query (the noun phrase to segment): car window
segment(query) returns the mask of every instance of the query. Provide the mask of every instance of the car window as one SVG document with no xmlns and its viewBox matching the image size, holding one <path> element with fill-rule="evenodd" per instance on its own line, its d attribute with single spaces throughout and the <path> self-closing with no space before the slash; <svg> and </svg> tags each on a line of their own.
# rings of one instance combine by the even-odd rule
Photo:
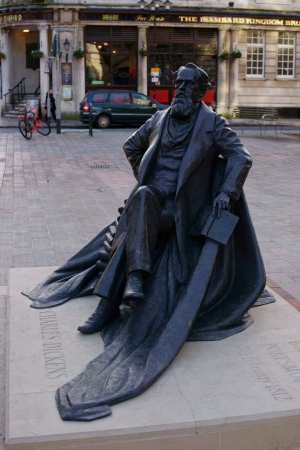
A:
<svg viewBox="0 0 300 450">
<path fill-rule="evenodd" d="M 135 104 L 144 105 L 148 105 L 149 107 L 150 101 L 146 96 L 145 96 L 141 94 L 136 93 L 132 93 L 133 103 Z"/>
<path fill-rule="evenodd" d="M 98 103 L 102 103 L 106 101 L 107 97 L 107 93 L 103 92 L 99 92 L 101 93 L 96 93 L 93 95 L 92 102 Z"/>
<path fill-rule="evenodd" d="M 129 93 L 119 93 L 115 92 L 117 93 L 111 93 L 110 98 L 110 103 L 117 103 L 119 104 L 130 103 L 130 97 Z"/>
</svg>

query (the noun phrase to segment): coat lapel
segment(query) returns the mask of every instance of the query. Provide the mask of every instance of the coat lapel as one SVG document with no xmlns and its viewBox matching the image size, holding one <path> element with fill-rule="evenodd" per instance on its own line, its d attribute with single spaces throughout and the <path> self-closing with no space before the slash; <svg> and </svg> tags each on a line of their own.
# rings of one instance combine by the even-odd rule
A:
<svg viewBox="0 0 300 450">
<path fill-rule="evenodd" d="M 152 165 L 151 163 L 156 155 L 159 142 L 160 142 L 164 127 L 165 122 L 170 112 L 170 108 L 162 112 L 159 116 L 157 123 L 155 124 L 155 128 L 151 134 L 149 140 L 150 140 L 150 144 L 141 161 L 139 169 L 139 174 L 138 185 L 141 186 L 145 181 L 147 174 L 151 171 Z"/>
<path fill-rule="evenodd" d="M 208 108 L 204 103 L 202 103 L 196 119 L 192 135 L 181 165 L 178 178 L 177 191 L 177 195 L 181 188 L 185 183 L 192 173 L 203 160 L 212 144 L 212 141 L 209 135 L 213 130 L 214 128 L 215 113 Z"/>
</svg>

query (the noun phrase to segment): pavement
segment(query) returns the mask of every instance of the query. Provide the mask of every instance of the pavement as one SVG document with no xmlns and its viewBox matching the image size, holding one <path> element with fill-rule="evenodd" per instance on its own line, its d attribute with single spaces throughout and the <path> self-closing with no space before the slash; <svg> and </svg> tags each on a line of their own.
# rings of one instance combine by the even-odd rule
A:
<svg viewBox="0 0 300 450">
<path fill-rule="evenodd" d="M 105 226 L 116 218 L 118 207 L 122 206 L 135 182 L 132 172 L 122 150 L 122 145 L 135 129 L 118 127 L 106 130 L 94 130 L 93 137 L 89 136 L 87 128 L 79 129 L 72 127 L 71 121 L 62 124 L 62 134 L 52 133 L 46 137 L 34 134 L 30 141 L 25 140 L 17 129 L 9 128 L 2 117 L 0 125 L 0 359 L 0 448 L 4 433 L 6 302 L 6 290 L 9 267 L 55 266 L 63 263 L 86 244 Z M 245 185 L 245 191 L 260 246 L 268 277 L 268 284 L 295 307 L 295 314 L 300 308 L 300 210 L 298 205 L 300 188 L 300 154 L 299 135 L 292 129 L 276 138 L 274 131 L 270 130 L 262 137 L 258 128 L 244 129 L 241 138 L 253 157 L 253 165 Z M 241 131 L 237 126 L 236 131 L 241 135 Z"/>
</svg>

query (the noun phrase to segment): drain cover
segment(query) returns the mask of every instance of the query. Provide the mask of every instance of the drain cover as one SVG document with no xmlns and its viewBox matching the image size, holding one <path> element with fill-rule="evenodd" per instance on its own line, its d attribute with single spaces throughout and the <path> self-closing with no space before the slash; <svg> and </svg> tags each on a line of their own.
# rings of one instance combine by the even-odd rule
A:
<svg viewBox="0 0 300 450">
<path fill-rule="evenodd" d="M 91 167 L 91 169 L 110 169 L 110 166 L 108 165 L 93 165 L 89 167 Z"/>
</svg>

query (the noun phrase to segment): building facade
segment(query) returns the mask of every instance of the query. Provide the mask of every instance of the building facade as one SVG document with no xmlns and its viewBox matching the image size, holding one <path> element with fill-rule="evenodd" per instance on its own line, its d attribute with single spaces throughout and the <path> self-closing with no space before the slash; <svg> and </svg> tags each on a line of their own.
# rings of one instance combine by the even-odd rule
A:
<svg viewBox="0 0 300 450">
<path fill-rule="evenodd" d="M 0 50 L 1 64 L 0 73 L 2 104 L 9 104 L 11 95 L 6 93 L 24 79 L 26 92 L 32 93 L 40 89 L 42 104 L 50 85 L 53 89 L 63 113 L 77 113 L 85 92 L 96 89 L 117 89 L 136 90 L 147 94 L 163 103 L 170 103 L 174 94 L 172 82 L 172 73 L 187 62 L 193 62 L 208 72 L 212 86 L 204 100 L 222 114 L 230 114 L 238 108 L 274 108 L 283 113 L 295 117 L 299 116 L 300 91 L 300 0 L 251 0 L 226 3 L 188 0 L 156 1 L 113 1 L 89 0 L 42 2 L 38 0 L 2 0 L 0 11 Z M 42 53 L 41 58 L 33 58 L 31 52 L 39 49 Z"/>
</svg>

